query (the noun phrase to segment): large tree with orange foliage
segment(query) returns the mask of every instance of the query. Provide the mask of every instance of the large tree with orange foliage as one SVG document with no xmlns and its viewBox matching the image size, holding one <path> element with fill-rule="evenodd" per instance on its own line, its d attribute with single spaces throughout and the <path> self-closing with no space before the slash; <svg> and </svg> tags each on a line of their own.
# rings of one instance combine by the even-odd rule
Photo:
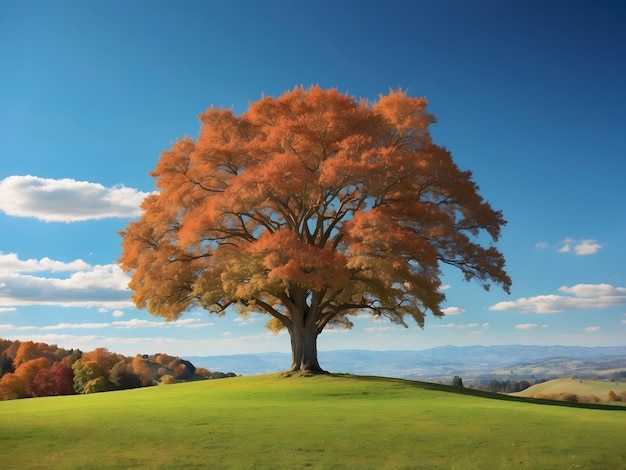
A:
<svg viewBox="0 0 626 470">
<path fill-rule="evenodd" d="M 476 280 L 486 289 L 494 282 L 508 292 L 511 281 L 504 269 L 504 258 L 491 242 L 486 246 L 480 241 L 497 241 L 505 219 L 481 197 L 469 171 L 460 171 L 446 149 L 433 143 L 428 128 L 436 119 L 426 111 L 427 100 L 408 96 L 404 91 L 391 91 L 376 102 L 360 101 L 331 89 L 299 87 L 276 98 L 265 96 L 239 116 L 228 110 L 211 108 L 199 117 L 202 123 L 200 137 L 179 139 L 163 154 L 152 174 L 159 192 L 145 198 L 142 217 L 122 231 L 123 247 L 120 266 L 131 275 L 134 304 L 168 320 L 177 320 L 186 309 L 199 307 L 221 315 L 233 306 L 241 313 L 252 311 L 268 314 L 270 330 L 288 329 L 291 341 L 294 371 L 321 371 L 317 357 L 317 337 L 328 326 L 351 328 L 350 315 L 366 312 L 406 326 L 406 317 L 423 326 L 426 312 L 442 317 L 441 266 L 449 264 L 461 270 L 467 280 Z"/>
</svg>

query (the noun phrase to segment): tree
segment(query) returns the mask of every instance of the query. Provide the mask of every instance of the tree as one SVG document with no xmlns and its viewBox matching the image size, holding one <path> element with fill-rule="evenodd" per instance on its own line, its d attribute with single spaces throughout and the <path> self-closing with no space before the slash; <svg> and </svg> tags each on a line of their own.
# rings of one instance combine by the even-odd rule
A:
<svg viewBox="0 0 626 470">
<path fill-rule="evenodd" d="M 108 388 L 101 385 L 105 382 L 109 383 L 105 376 L 105 373 L 102 367 L 98 362 L 88 360 L 81 358 L 75 362 L 72 366 L 74 377 L 74 390 L 78 393 L 89 393 L 89 391 L 104 391 L 99 388 Z M 87 385 L 91 382 L 93 383 L 88 389 Z M 104 379 L 100 380 L 96 381 L 96 379 Z M 93 387 L 95 383 L 97 386 Z"/>
<path fill-rule="evenodd" d="M 498 240 L 505 221 L 479 194 L 470 171 L 460 171 L 446 149 L 431 142 L 429 127 L 436 119 L 426 111 L 426 99 L 409 97 L 404 91 L 391 91 L 372 103 L 318 87 L 298 88 L 277 97 L 264 97 L 239 116 L 228 110 L 211 108 L 199 117 L 202 123 L 199 139 L 184 138 L 175 142 L 170 150 L 163 152 L 154 172 L 158 192 L 147 197 L 142 204 L 143 215 L 120 233 L 124 244 L 119 264 L 130 276 L 135 306 L 167 320 L 177 320 L 186 309 L 200 307 L 223 316 L 231 306 L 243 314 L 252 311 L 268 314 L 270 330 L 286 329 L 290 334 L 293 371 L 321 371 L 317 356 L 317 337 L 327 327 L 351 328 L 350 315 L 366 312 L 404 326 L 410 317 L 422 328 L 427 311 L 442 317 L 441 268 L 448 264 L 461 270 L 466 280 L 476 280 L 487 290 L 493 282 L 508 292 L 511 282 L 504 269 L 504 257 L 491 243 L 486 247 L 480 243 Z"/>
<path fill-rule="evenodd" d="M 112 368 L 116 364 L 120 361 L 120 357 L 116 354 L 108 351 L 108 348 L 101 347 L 89 352 L 87 352 L 82 354 L 81 358 L 85 361 L 93 361 L 99 364 L 103 372 L 103 375 L 106 376 L 110 373 Z"/>
<path fill-rule="evenodd" d="M 27 390 L 30 395 L 34 397 L 49 396 L 68 395 L 74 393 L 73 382 L 73 372 L 71 368 L 57 361 L 48 369 L 40 369 L 37 373 L 30 384 L 27 384 Z"/>
<path fill-rule="evenodd" d="M 114 388 L 110 382 L 103 376 L 100 376 L 95 378 L 88 381 L 84 386 L 83 393 L 87 394 L 92 393 L 104 392 L 113 390 Z"/>
<path fill-rule="evenodd" d="M 132 366 L 124 361 L 120 361 L 112 367 L 109 377 L 109 381 L 118 389 L 129 389 L 141 387 L 142 383 L 140 377 L 132 371 Z"/>
<path fill-rule="evenodd" d="M 14 372 L 15 368 L 13 362 L 13 360 L 4 353 L 0 356 L 0 378 L 6 373 L 10 373 Z"/>
<path fill-rule="evenodd" d="M 140 355 L 136 355 L 131 362 L 131 366 L 133 371 L 140 379 L 143 386 L 148 386 L 153 385 L 153 382 L 156 381 L 158 376 L 156 372 L 156 367 L 152 364 L 145 358 Z"/>
<path fill-rule="evenodd" d="M 451 383 L 452 386 L 462 387 L 464 386 L 462 380 L 463 379 L 459 376 L 454 376 L 454 377 Z"/>
<path fill-rule="evenodd" d="M 28 341 L 20 344 L 15 357 L 14 362 L 15 367 L 17 367 L 24 363 L 37 358 L 41 356 L 40 351 L 37 344 L 32 341 Z"/>
<path fill-rule="evenodd" d="M 23 379 L 15 373 L 6 373 L 0 380 L 0 400 L 9 400 L 28 397 L 28 393 L 26 389 L 26 385 Z"/>
</svg>

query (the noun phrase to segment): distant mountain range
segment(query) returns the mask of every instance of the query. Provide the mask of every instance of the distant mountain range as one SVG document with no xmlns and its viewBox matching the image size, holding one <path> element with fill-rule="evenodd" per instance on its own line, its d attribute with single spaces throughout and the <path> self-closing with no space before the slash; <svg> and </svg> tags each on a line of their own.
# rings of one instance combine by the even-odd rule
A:
<svg viewBox="0 0 626 470">
<path fill-rule="evenodd" d="M 485 380 L 491 377 L 501 379 L 556 378 L 574 374 L 584 376 L 602 376 L 622 370 L 626 371 L 626 347 L 527 346 L 523 345 L 504 345 L 500 346 L 470 346 L 466 347 L 446 346 L 416 351 L 399 351 L 341 350 L 319 352 L 320 365 L 330 372 L 372 375 L 433 381 L 438 380 L 445 381 L 456 375 L 462 376 L 464 380 L 471 378 Z M 260 353 L 250 354 L 215 356 L 186 356 L 196 366 L 243 375 L 255 375 L 283 371 L 289 368 L 291 360 L 290 353 Z"/>
</svg>

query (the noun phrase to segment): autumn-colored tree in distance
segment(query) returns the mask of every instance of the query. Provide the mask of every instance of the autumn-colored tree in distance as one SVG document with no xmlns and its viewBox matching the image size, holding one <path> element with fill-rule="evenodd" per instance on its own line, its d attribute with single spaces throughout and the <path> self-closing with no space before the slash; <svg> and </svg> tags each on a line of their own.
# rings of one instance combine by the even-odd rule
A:
<svg viewBox="0 0 626 470">
<path fill-rule="evenodd" d="M 426 111 L 427 100 L 408 96 L 403 90 L 391 91 L 372 103 L 316 86 L 309 88 L 298 87 L 276 98 L 264 97 L 239 116 L 226 109 L 211 108 L 201 115 L 201 132 L 197 140 L 188 137 L 176 141 L 170 150 L 163 152 L 153 173 L 158 191 L 143 201 L 143 215 L 122 231 L 123 249 L 119 264 L 130 274 L 135 306 L 168 320 L 176 320 L 188 309 L 200 307 L 223 316 L 232 307 L 242 314 L 254 311 L 269 315 L 268 328 L 274 331 L 286 328 L 290 336 L 294 371 L 322 371 L 317 359 L 317 337 L 327 327 L 351 328 L 350 315 L 368 313 L 405 326 L 408 317 L 423 328 L 426 312 L 442 317 L 441 266 L 452 265 L 462 271 L 466 280 L 476 280 L 487 290 L 493 282 L 508 292 L 512 282 L 504 270 L 504 256 L 493 246 L 505 221 L 501 212 L 493 209 L 480 195 L 469 171 L 460 171 L 446 149 L 433 143 L 428 128 L 436 119 Z"/>
</svg>

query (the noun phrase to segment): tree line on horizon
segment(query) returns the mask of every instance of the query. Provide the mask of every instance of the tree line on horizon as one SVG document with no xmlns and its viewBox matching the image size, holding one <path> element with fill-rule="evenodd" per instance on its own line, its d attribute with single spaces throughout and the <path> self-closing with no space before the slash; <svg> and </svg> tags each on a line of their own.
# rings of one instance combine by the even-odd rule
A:
<svg viewBox="0 0 626 470">
<path fill-rule="evenodd" d="M 166 354 L 138 355 L 131 357 L 111 352 L 102 347 L 84 353 L 79 349 L 66 349 L 44 343 L 29 341 L 24 342 L 0 339 L 0 400 L 6 400 L 35 397 L 67 395 L 99 392 L 128 389 L 193 380 L 233 377 L 235 373 L 212 372 L 205 368 L 194 366 L 190 361 Z"/>
</svg>

